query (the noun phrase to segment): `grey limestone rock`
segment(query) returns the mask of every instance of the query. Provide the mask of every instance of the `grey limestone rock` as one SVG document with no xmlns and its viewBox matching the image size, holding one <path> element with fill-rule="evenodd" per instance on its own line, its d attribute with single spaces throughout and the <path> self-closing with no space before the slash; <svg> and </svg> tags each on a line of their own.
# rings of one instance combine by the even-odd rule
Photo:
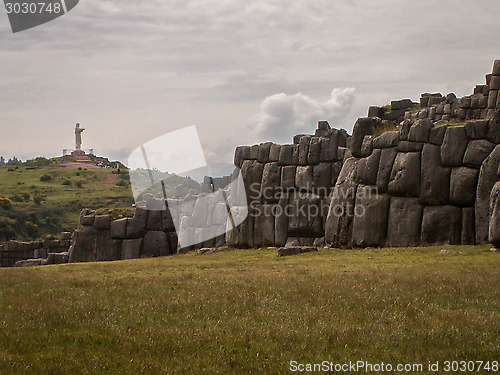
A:
<svg viewBox="0 0 500 375">
<path fill-rule="evenodd" d="M 389 194 L 397 196 L 413 196 L 418 197 L 420 193 L 420 152 L 409 152 L 407 153 L 398 153 L 394 162 L 388 187 Z"/>
<path fill-rule="evenodd" d="M 451 173 L 450 192 L 450 202 L 455 205 L 460 206 L 473 206 L 476 198 L 476 192 L 479 170 L 477 169 L 465 167 L 459 167 L 457 168 L 453 168 Z"/>
<path fill-rule="evenodd" d="M 423 215 L 422 225 L 421 244 L 425 246 L 452 244 L 460 244 L 461 240 L 461 231 L 462 225 L 461 208 L 453 206 L 428 206 L 424 208 Z"/>
<path fill-rule="evenodd" d="M 442 146 L 441 147 L 441 159 L 443 167 L 458 167 L 462 165 L 463 157 L 468 144 L 467 135 L 466 131 L 464 126 L 452 126 L 447 128 L 445 134 Z"/>
<path fill-rule="evenodd" d="M 421 176 L 420 203 L 424 205 L 438 205 L 447 204 L 449 201 L 450 177 L 451 169 L 442 167 L 440 159 L 440 147 L 432 144 L 425 144 L 422 153 Z"/>
<path fill-rule="evenodd" d="M 477 244 L 485 244 L 488 240 L 488 224 L 490 220 L 490 196 L 492 188 L 498 180 L 498 170 L 500 163 L 500 145 L 497 145 L 485 160 L 482 165 L 480 170 L 475 205 L 476 238 Z"/>
<path fill-rule="evenodd" d="M 469 141 L 464 157 L 463 161 L 463 165 L 468 167 L 475 168 L 480 168 L 482 163 L 496 145 L 484 139 L 479 140 L 475 140 Z"/>
<path fill-rule="evenodd" d="M 378 194 L 377 189 L 373 187 L 365 186 L 360 185 L 357 190 L 356 197 L 352 237 L 353 241 L 353 246 L 360 247 L 384 246 L 386 239 L 388 218 L 390 197 L 384 194 Z"/>
<path fill-rule="evenodd" d="M 143 241 L 142 237 L 138 239 L 129 239 L 123 240 L 122 245 L 121 259 L 123 260 L 130 259 L 136 259 L 140 257 L 142 252 Z"/>
<path fill-rule="evenodd" d="M 387 240 L 386 245 L 390 247 L 411 246 L 418 246 L 420 243 L 423 208 L 420 204 L 417 198 L 391 197 L 388 224 Z"/>
</svg>

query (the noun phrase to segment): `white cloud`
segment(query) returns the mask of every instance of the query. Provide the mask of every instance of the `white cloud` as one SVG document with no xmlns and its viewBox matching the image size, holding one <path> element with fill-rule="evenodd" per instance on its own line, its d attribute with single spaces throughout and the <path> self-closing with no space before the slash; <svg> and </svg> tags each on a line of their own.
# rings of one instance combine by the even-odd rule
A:
<svg viewBox="0 0 500 375">
<path fill-rule="evenodd" d="M 283 93 L 276 94 L 268 97 L 263 100 L 260 106 L 260 113 L 252 117 L 250 121 L 250 125 L 256 132 L 260 140 L 269 140 L 282 143 L 289 142 L 293 135 L 303 133 L 311 133 L 315 128 L 317 121 L 326 120 L 333 126 L 346 117 L 350 110 L 354 99 L 355 88 L 346 88 L 342 89 L 336 88 L 332 90 L 330 98 L 323 102 L 321 102 L 301 93 L 290 95 Z"/>
</svg>

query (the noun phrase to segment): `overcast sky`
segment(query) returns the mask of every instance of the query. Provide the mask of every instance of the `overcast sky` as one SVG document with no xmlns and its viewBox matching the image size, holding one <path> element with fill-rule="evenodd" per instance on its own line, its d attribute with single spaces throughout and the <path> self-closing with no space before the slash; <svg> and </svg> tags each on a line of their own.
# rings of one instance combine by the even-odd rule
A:
<svg viewBox="0 0 500 375">
<path fill-rule="evenodd" d="M 332 126 L 346 128 L 350 133 L 355 119 L 366 115 L 368 105 L 384 105 L 392 99 L 410 98 L 417 102 L 421 92 L 454 92 L 460 96 L 470 94 L 475 84 L 482 84 L 495 58 L 500 58 L 499 0 L 378 1 L 296 0 L 252 1 L 198 0 L 166 1 L 82 0 L 71 12 L 45 25 L 13 34 L 4 8 L 0 8 L 0 155 L 27 158 L 38 156 L 59 156 L 64 148 L 74 148 L 74 124 L 79 121 L 84 128 L 83 148 L 94 148 L 96 154 L 125 161 L 129 153 L 142 144 L 175 129 L 196 124 L 208 162 L 231 160 L 234 146 L 270 140 L 288 144 L 296 133 L 313 133 L 318 120 L 329 120 Z"/>
</svg>

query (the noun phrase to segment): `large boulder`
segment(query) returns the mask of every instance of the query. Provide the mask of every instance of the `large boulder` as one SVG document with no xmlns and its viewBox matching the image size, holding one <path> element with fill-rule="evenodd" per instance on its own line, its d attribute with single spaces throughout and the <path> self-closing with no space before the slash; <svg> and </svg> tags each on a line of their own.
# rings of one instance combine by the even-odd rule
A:
<svg viewBox="0 0 500 375">
<path fill-rule="evenodd" d="M 422 223 L 421 244 L 425 246 L 452 244 L 460 244 L 461 240 L 461 231 L 462 227 L 461 208 L 453 206 L 428 206 L 424 208 Z"/>
<path fill-rule="evenodd" d="M 420 160 L 421 154 L 418 152 L 410 152 L 408 153 L 398 153 L 394 162 L 388 187 L 388 191 L 391 195 L 400 196 L 411 196 L 418 197 L 420 193 Z"/>
<path fill-rule="evenodd" d="M 420 120 L 411 126 L 408 138 L 409 141 L 420 142 L 428 142 L 431 129 L 433 128 L 433 122 L 429 119 L 423 119 L 425 120 Z"/>
<path fill-rule="evenodd" d="M 492 242 L 493 247 L 500 249 L 500 182 L 497 182 L 494 186 L 491 193 L 491 218 L 489 226 L 489 240 L 491 244 Z"/>
<path fill-rule="evenodd" d="M 353 128 L 353 132 L 351 140 L 351 147 L 350 147 L 352 155 L 356 157 L 362 157 L 362 148 L 364 137 L 367 135 L 372 135 L 373 133 L 376 122 L 373 118 L 359 118 L 356 122 Z"/>
<path fill-rule="evenodd" d="M 443 167 L 458 167 L 462 165 L 463 159 L 468 143 L 467 135 L 466 130 L 464 126 L 449 126 L 446 130 L 442 146 L 441 147 L 441 159 Z"/>
<path fill-rule="evenodd" d="M 298 166 L 296 170 L 295 186 L 298 190 L 307 192 L 312 191 L 313 183 L 313 172 L 314 170 L 312 166 Z"/>
<path fill-rule="evenodd" d="M 97 232 L 96 251 L 96 261 L 112 261 L 121 259 L 121 253 L 122 241 L 120 240 L 112 239 L 111 232 L 110 230 L 103 230 Z"/>
<path fill-rule="evenodd" d="M 254 246 L 274 246 L 275 242 L 275 222 L 274 209 L 275 205 L 269 204 L 261 204 L 255 205 L 254 228 Z"/>
<path fill-rule="evenodd" d="M 480 170 L 475 205 L 476 238 L 477 244 L 483 244 L 488 242 L 488 235 L 490 216 L 490 197 L 491 191 L 496 182 L 499 180 L 498 171 L 500 163 L 500 145 L 497 145 L 495 148 L 484 161 Z"/>
<path fill-rule="evenodd" d="M 162 231 L 148 231 L 144 237 L 143 252 L 144 256 L 153 257 L 168 255 L 172 253 L 171 251 L 168 237 L 166 233 Z"/>
<path fill-rule="evenodd" d="M 357 181 L 359 184 L 370 185 L 376 185 L 380 159 L 381 153 L 382 151 L 376 148 L 369 157 L 361 159 L 358 164 L 358 170 Z"/>
<path fill-rule="evenodd" d="M 387 192 L 388 184 L 389 183 L 392 169 L 397 152 L 395 147 L 391 148 L 388 148 L 381 151 L 379 164 L 379 168 L 376 181 L 376 185 L 380 193 L 384 193 Z"/>
<path fill-rule="evenodd" d="M 271 162 L 264 165 L 261 188 L 260 197 L 261 195 L 261 201 L 272 202 L 277 202 L 279 199 L 279 191 L 281 183 L 281 167 L 275 162 Z"/>
<path fill-rule="evenodd" d="M 395 247 L 418 246 L 420 243 L 422 217 L 423 209 L 417 198 L 391 197 L 388 224 L 386 246 Z"/>
<path fill-rule="evenodd" d="M 480 168 L 482 163 L 496 145 L 492 143 L 487 140 L 481 139 L 479 140 L 473 140 L 469 142 L 464 156 L 463 165 L 468 167 L 475 168 Z"/>
<path fill-rule="evenodd" d="M 463 167 L 453 168 L 451 173 L 450 186 L 450 202 L 455 205 L 460 206 L 473 206 L 476 198 L 476 192 L 479 170 L 473 168 Z"/>
<path fill-rule="evenodd" d="M 441 166 L 440 147 L 436 145 L 427 143 L 424 146 L 422 153 L 421 176 L 420 203 L 424 205 L 436 205 L 447 204 L 449 200 L 450 178 L 451 168 L 444 168 Z"/>
<path fill-rule="evenodd" d="M 140 257 L 142 253 L 143 238 L 138 238 L 140 239 L 131 239 L 123 240 L 122 246 L 121 259 L 123 260 L 132 259 L 136 259 Z"/>
<path fill-rule="evenodd" d="M 463 207 L 462 210 L 462 224 L 461 245 L 475 245 L 475 226 L 474 211 L 474 207 Z"/>
<path fill-rule="evenodd" d="M 354 208 L 358 184 L 355 182 L 356 178 L 358 159 L 352 158 L 348 158 L 345 162 L 340 173 L 335 187 L 332 193 L 332 197 L 325 226 L 325 242 L 333 247 L 347 247 L 351 246 L 352 232 L 352 224 L 354 216 Z"/>
<path fill-rule="evenodd" d="M 330 188 L 332 187 L 332 179 L 331 175 L 332 169 L 332 163 L 321 163 L 318 165 L 313 167 L 313 189 L 314 193 L 318 195 L 323 196 L 329 195 Z"/>
<path fill-rule="evenodd" d="M 354 215 L 352 241 L 354 246 L 359 247 L 372 247 L 370 246 L 380 247 L 384 246 L 386 239 L 388 216 L 390 197 L 384 194 L 378 194 L 377 189 L 374 187 L 360 185 L 357 190 Z"/>
<path fill-rule="evenodd" d="M 323 200 L 317 195 L 309 193 L 296 193 L 291 196 L 289 204 L 289 210 L 288 235 L 294 237 L 321 237 L 324 235 L 322 215 L 323 205 Z"/>
<path fill-rule="evenodd" d="M 378 149 L 383 149 L 388 148 L 395 147 L 398 145 L 399 141 L 399 131 L 388 131 L 377 137 L 373 139 L 373 148 Z"/>
<path fill-rule="evenodd" d="M 98 231 L 94 228 L 90 226 L 83 226 L 83 227 L 74 231 L 71 246 L 69 250 L 69 262 L 93 262 L 97 260 L 97 237 Z"/>
</svg>

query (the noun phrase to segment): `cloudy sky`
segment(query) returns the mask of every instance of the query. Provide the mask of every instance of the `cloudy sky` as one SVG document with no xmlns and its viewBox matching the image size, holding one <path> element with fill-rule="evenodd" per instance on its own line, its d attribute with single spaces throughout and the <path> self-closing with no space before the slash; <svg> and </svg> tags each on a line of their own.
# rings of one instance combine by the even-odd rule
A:
<svg viewBox="0 0 500 375">
<path fill-rule="evenodd" d="M 128 154 L 143 143 L 176 129 L 196 124 L 208 162 L 230 160 L 234 146 L 270 140 L 287 144 L 296 133 L 313 133 L 318 120 L 329 120 L 332 125 L 350 130 L 356 118 L 365 116 L 369 105 L 384 105 L 392 99 L 410 98 L 416 101 L 422 92 L 454 92 L 458 95 L 470 94 L 474 85 L 482 83 L 495 58 L 499 58 L 499 0 L 378 1 L 368 0 L 244 0 L 163 0 L 81 0 L 78 6 L 66 15 L 39 27 L 13 34 L 4 7 L 0 11 L 0 155 L 27 158 L 38 156 L 56 156 L 74 145 L 74 124 L 79 121 L 86 130 L 83 134 L 84 148 L 94 148 L 97 154 L 125 161 Z"/>
</svg>

